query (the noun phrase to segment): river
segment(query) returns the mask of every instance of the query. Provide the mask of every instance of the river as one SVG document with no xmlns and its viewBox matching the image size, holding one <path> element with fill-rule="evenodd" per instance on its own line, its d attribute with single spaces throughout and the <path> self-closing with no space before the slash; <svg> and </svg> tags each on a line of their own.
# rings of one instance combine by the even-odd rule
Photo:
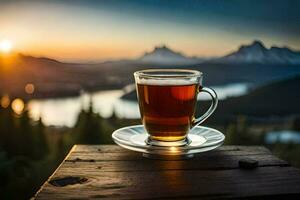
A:
<svg viewBox="0 0 300 200">
<path fill-rule="evenodd" d="M 94 111 L 104 117 L 110 117 L 114 110 L 118 116 L 122 118 L 140 118 L 139 110 L 137 102 L 120 99 L 120 97 L 124 94 L 124 90 L 110 90 L 108 91 L 102 91 L 96 92 L 92 94 L 85 93 L 77 97 L 67 98 L 53 99 L 33 100 L 29 101 L 28 106 L 30 116 L 35 120 L 39 119 L 41 117 L 45 125 L 64 126 L 72 127 L 76 122 L 78 114 L 81 109 L 87 109 L 91 101 L 93 106 Z M 221 100 L 230 97 L 243 95 L 247 93 L 249 89 L 249 84 L 243 83 L 235 83 L 226 85 L 213 87 Z M 210 98 L 207 94 L 201 94 L 197 98 L 201 100 L 206 100 Z"/>
</svg>

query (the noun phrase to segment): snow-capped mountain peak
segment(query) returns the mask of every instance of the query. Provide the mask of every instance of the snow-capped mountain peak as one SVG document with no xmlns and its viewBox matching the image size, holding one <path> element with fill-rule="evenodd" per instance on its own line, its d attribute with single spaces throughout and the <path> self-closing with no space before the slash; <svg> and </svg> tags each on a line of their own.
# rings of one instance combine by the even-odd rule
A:
<svg viewBox="0 0 300 200">
<path fill-rule="evenodd" d="M 263 43 L 260 41 L 255 40 L 252 44 L 248 45 L 241 45 L 238 51 L 242 51 L 246 53 L 246 51 L 251 51 L 253 53 L 262 52 L 266 50 L 267 50 Z"/>
<path fill-rule="evenodd" d="M 236 51 L 221 58 L 217 60 L 218 62 L 233 63 L 250 63 L 271 64 L 269 63 L 276 64 L 299 64 L 300 62 L 300 53 L 292 50 L 287 47 L 276 47 L 274 46 L 270 48 L 269 49 L 265 47 L 263 43 L 260 41 L 255 40 L 255 41 L 248 45 L 243 45 Z"/>
<path fill-rule="evenodd" d="M 201 59 L 193 57 L 188 57 L 179 52 L 174 51 L 165 45 L 159 45 L 161 46 L 156 46 L 152 51 L 148 52 L 147 52 L 138 59 L 139 60 L 145 62 L 157 63 L 164 64 L 191 64 L 196 63 L 202 61 Z"/>
</svg>

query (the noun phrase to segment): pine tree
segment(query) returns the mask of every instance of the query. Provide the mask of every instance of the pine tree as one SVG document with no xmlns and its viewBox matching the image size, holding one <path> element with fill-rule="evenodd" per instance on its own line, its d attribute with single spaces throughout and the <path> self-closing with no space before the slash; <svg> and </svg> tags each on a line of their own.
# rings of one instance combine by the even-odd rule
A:
<svg viewBox="0 0 300 200">
<path fill-rule="evenodd" d="M 1 109 L 0 127 L 1 141 L 1 145 L 3 150 L 7 153 L 8 157 L 10 157 L 14 155 L 16 151 L 15 147 L 14 149 L 15 130 L 14 114 L 13 111 L 10 106 L 9 107 Z"/>
<path fill-rule="evenodd" d="M 93 110 L 93 104 L 91 99 L 90 102 L 88 111 L 86 111 L 82 110 L 79 115 L 75 128 L 74 132 L 75 134 L 75 141 L 76 143 L 89 144 L 97 144 L 101 143 L 102 125 L 102 119 L 99 114 L 95 114 Z"/>
<path fill-rule="evenodd" d="M 45 133 L 45 128 L 41 118 L 40 117 L 35 126 L 34 137 L 35 152 L 34 150 L 34 156 L 36 159 L 40 159 L 44 157 L 48 152 L 48 145 Z"/>
</svg>

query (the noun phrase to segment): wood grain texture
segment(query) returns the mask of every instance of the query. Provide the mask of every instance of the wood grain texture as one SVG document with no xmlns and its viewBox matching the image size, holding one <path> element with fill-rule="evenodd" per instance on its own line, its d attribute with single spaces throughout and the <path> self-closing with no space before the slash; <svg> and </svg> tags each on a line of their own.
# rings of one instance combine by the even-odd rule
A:
<svg viewBox="0 0 300 200">
<path fill-rule="evenodd" d="M 275 157 L 266 148 L 257 146 L 224 146 L 216 150 L 198 155 L 194 158 L 189 160 L 174 161 L 150 160 L 142 157 L 140 153 L 131 152 L 114 145 L 75 145 L 65 160 L 58 169 L 49 179 L 35 196 L 36 199 L 201 199 L 254 199 L 259 198 L 263 199 L 268 198 L 277 199 L 288 198 L 299 199 L 300 195 L 300 170 L 292 167 L 286 162 Z M 258 167 L 254 169 L 243 169 L 239 168 L 239 160 L 246 158 L 252 159 L 258 161 Z"/>
</svg>

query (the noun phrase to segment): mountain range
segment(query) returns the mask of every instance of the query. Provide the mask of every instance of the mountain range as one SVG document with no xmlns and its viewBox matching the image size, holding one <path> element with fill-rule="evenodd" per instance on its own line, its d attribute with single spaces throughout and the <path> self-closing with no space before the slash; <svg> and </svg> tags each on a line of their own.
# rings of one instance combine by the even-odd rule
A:
<svg viewBox="0 0 300 200">
<path fill-rule="evenodd" d="M 172 50 L 164 45 L 155 47 L 153 51 L 147 52 L 137 60 L 147 62 L 165 64 L 193 64 L 205 62 L 216 63 L 228 63 L 235 64 L 248 63 L 271 64 L 300 64 L 300 52 L 294 51 L 287 47 L 281 47 L 273 46 L 267 49 L 261 41 L 255 40 L 251 44 L 245 45 L 241 45 L 237 50 L 222 57 L 218 58 L 214 58 L 208 59 L 196 57 L 188 57 L 181 53 Z"/>
<path fill-rule="evenodd" d="M 139 57 L 135 59 L 117 60 L 112 60 L 99 63 L 94 63 L 93 65 L 98 64 L 109 63 L 128 62 L 130 63 L 135 62 L 147 64 L 147 63 L 165 65 L 190 65 L 202 63 L 237 64 L 249 64 L 253 63 L 262 64 L 278 64 L 295 65 L 300 64 L 300 51 L 295 51 L 288 47 L 283 47 L 271 46 L 270 48 L 266 48 L 262 41 L 254 40 L 252 43 L 240 46 L 237 50 L 226 55 L 219 57 L 206 58 L 204 57 L 195 57 L 197 56 L 190 57 L 181 52 L 173 50 L 165 45 L 159 45 L 154 47 L 152 51 L 146 52 Z M 40 61 L 43 60 L 47 62 L 59 63 L 63 63 L 56 60 L 44 57 L 36 57 L 20 54 L 18 55 L 23 59 L 32 60 L 36 59 Z M 87 63 L 75 64 L 74 65 L 82 66 L 92 65 Z M 0 52 L 0 62 L 3 56 Z"/>
<path fill-rule="evenodd" d="M 270 49 L 266 48 L 262 42 L 257 40 L 252 43 L 252 44 L 240 46 L 238 50 L 225 56 L 221 58 L 216 59 L 217 62 L 224 63 L 249 63 L 270 64 L 300 64 L 300 52 L 294 51 L 287 47 L 280 47 L 272 46 Z"/>
</svg>

